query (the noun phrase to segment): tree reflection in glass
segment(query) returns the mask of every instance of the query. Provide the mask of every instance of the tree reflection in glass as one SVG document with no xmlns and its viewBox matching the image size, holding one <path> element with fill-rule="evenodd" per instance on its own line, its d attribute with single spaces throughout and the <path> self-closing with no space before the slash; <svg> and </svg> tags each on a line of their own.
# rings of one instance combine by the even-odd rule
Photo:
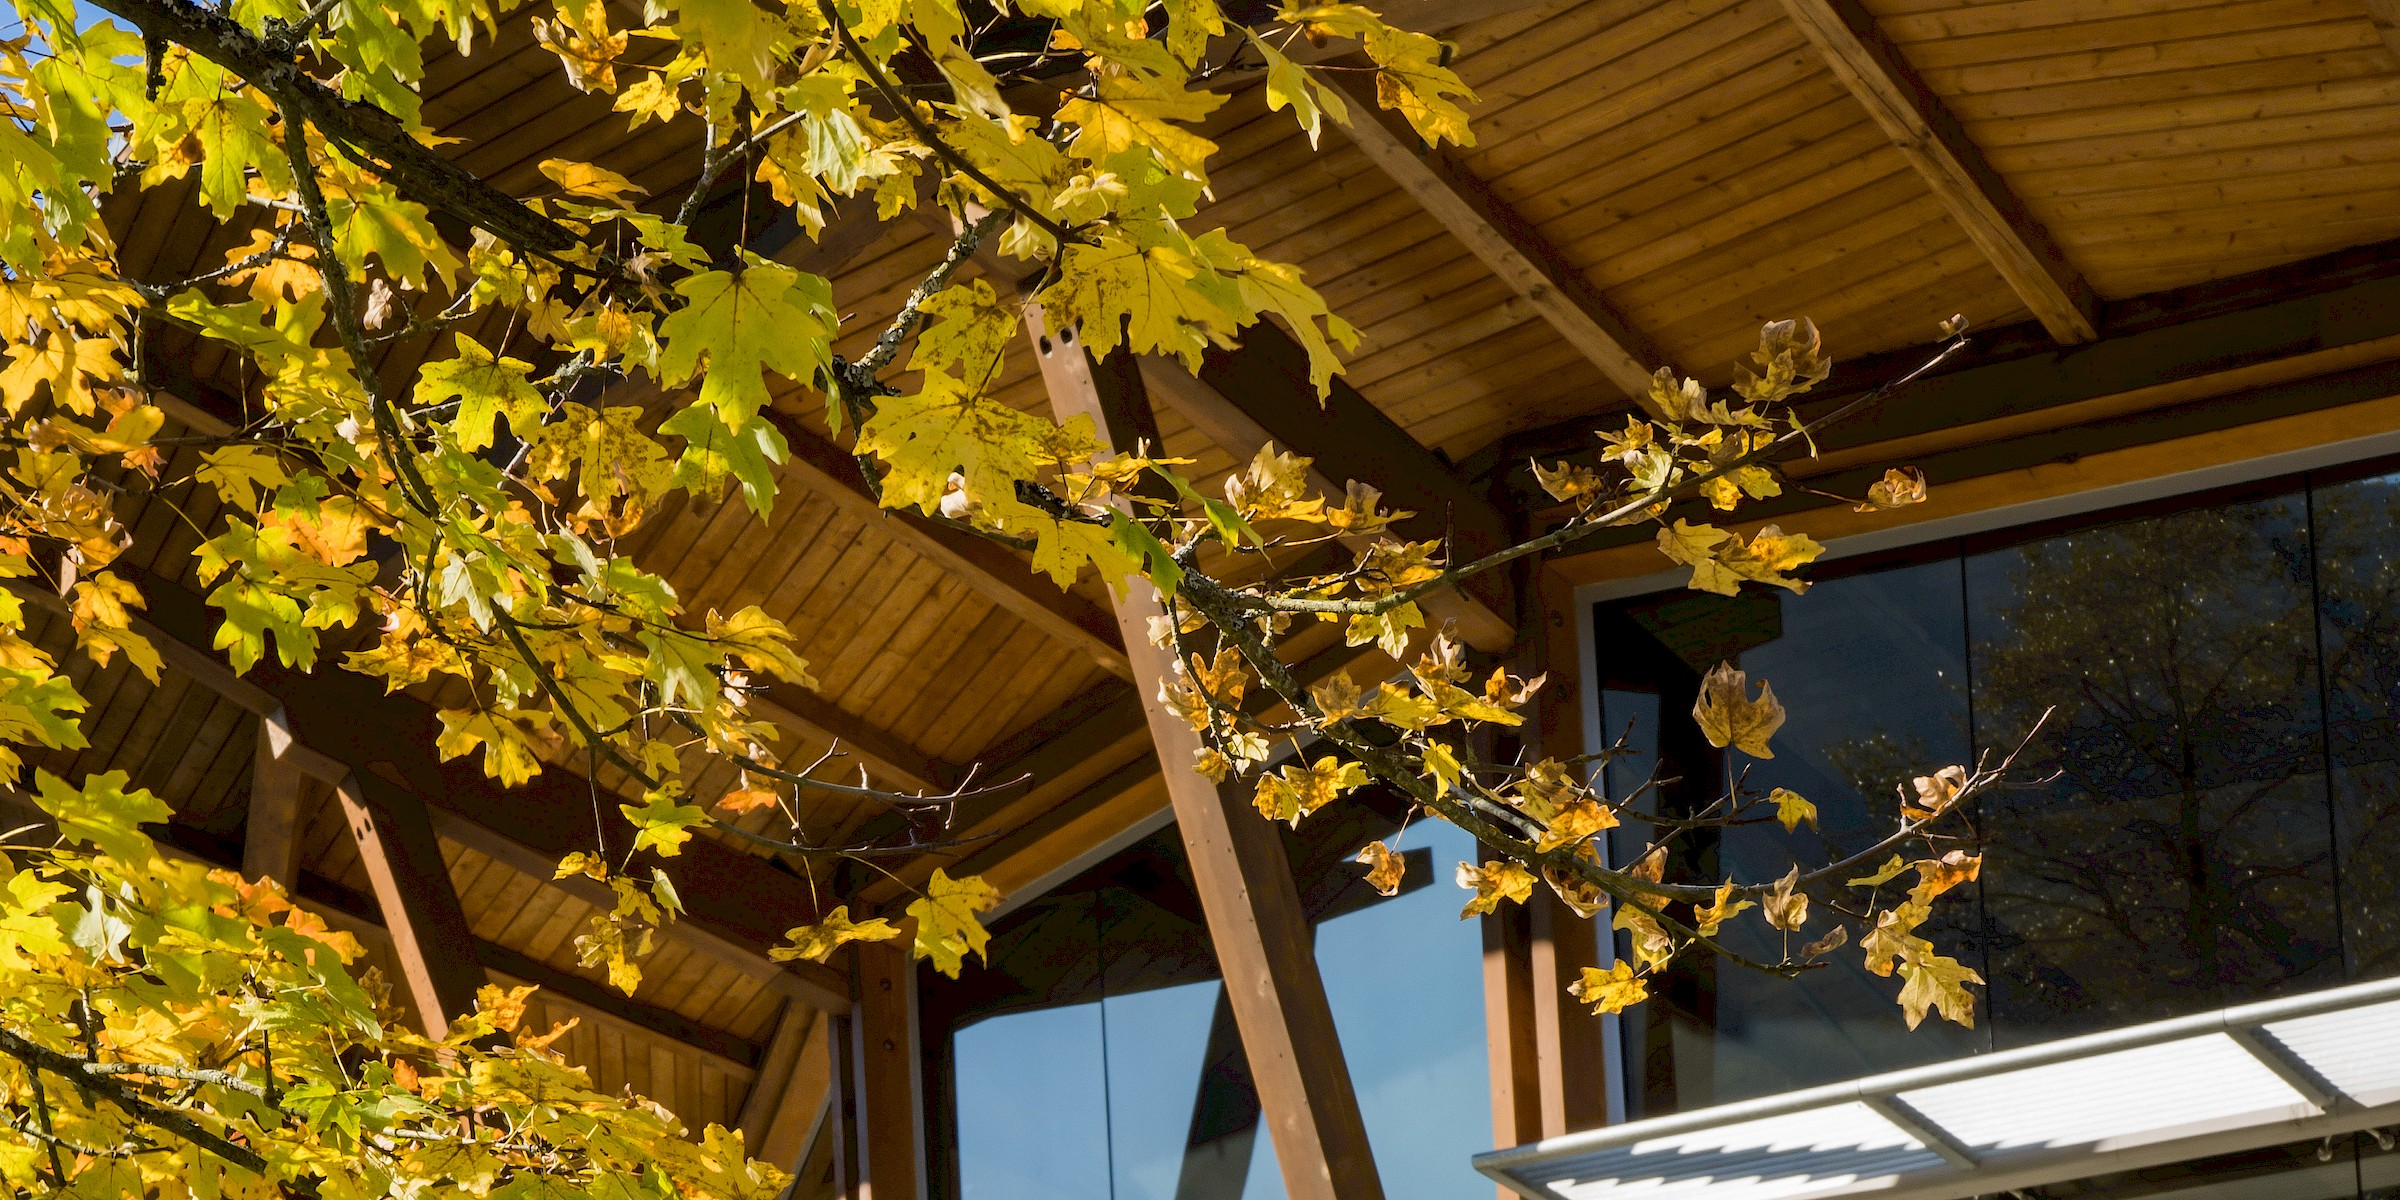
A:
<svg viewBox="0 0 2400 1200">
<path fill-rule="evenodd" d="M 2327 689 L 2328 733 L 2339 832 L 2341 891 L 2350 975 L 2369 977 L 2388 975 L 2400 968 L 2400 802 L 2400 630 L 2400 550 L 2393 542 L 2400 529 L 2400 475 L 2388 475 L 2319 487 L 2313 497 Z"/>
<path fill-rule="evenodd" d="M 2089 529 L 1973 556 L 1968 565 L 1974 708 L 1981 746 L 2005 753 L 2054 705 L 2057 709 L 2022 761 L 2033 784 L 1985 800 L 1985 899 L 1991 934 L 1992 1015 L 2003 1045 L 2132 1023 L 2329 980 L 2338 960 L 2306 507 L 2298 495 L 2195 510 Z"/>
</svg>

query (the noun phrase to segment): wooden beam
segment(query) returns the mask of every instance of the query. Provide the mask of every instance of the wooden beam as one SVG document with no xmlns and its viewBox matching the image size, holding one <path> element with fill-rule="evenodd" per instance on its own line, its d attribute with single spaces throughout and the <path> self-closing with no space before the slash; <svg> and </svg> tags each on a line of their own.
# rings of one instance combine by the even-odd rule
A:
<svg viewBox="0 0 2400 1200">
<path fill-rule="evenodd" d="M 1928 502 L 1903 509 L 1857 514 L 1846 504 L 1780 507 L 1733 528 L 1746 535 L 1764 520 L 1825 540 L 2004 508 L 2400 430 L 2400 362 L 2391 362 L 2066 429 L 1916 460 L 1935 481 Z M 1551 568 L 1577 586 L 1656 573 L 1666 565 L 1650 544 L 1612 543 L 1553 561 Z M 1830 489 L 1863 488 L 1880 470 L 1872 467 L 1823 479 Z"/>
<path fill-rule="evenodd" d="M 878 527 L 1023 621 L 1073 647 L 1119 678 L 1130 678 L 1122 643 L 1106 612 L 1038 575 L 1013 551 L 967 531 L 923 517 L 912 510 L 882 509 L 851 454 L 807 429 L 788 414 L 768 410 L 792 448 L 785 472 L 800 479 L 803 485 L 859 515 L 878 522 Z"/>
<path fill-rule="evenodd" d="M 1145 356 L 1139 363 L 1143 382 L 1149 393 L 1174 408 L 1207 438 L 1245 463 L 1276 438 L 1245 410 L 1208 383 L 1191 375 L 1173 360 Z M 1517 636 L 1510 622 L 1474 596 L 1457 589 L 1447 589 L 1428 598 L 1422 607 L 1433 624 L 1455 623 L 1468 644 L 1493 653 L 1505 651 Z M 1401 534 L 1422 538 L 1438 537 L 1445 531 L 1435 520 L 1422 513 L 1397 526 Z M 1329 497 L 1344 496 L 1346 488 L 1327 474 L 1324 465 L 1311 461 L 1309 485 Z M 1373 540 L 1365 537 L 1343 538 L 1343 545 L 1355 548 Z M 1305 454 L 1309 451 L 1278 442 L 1284 450 Z"/>
<path fill-rule="evenodd" d="M 848 980 L 838 969 L 802 961 L 777 965 L 752 945 L 727 936 L 705 921 L 679 920 L 661 931 L 662 939 L 759 979 L 771 991 L 824 1011 L 838 1011 L 848 1005 Z M 608 886 L 579 874 L 552 880 L 558 855 L 537 850 L 498 833 L 463 814 L 438 807 L 431 812 L 437 834 L 444 839 L 473 850 L 594 907 L 607 910 L 616 902 Z M 691 890 L 690 882 L 678 882 L 679 893 Z"/>
<path fill-rule="evenodd" d="M 770 1044 L 761 1073 L 742 1109 L 740 1125 L 753 1155 L 789 1170 L 796 1170 L 809 1148 L 809 1143 L 826 1106 L 832 1081 L 827 1041 L 831 1021 L 825 1014 L 795 1003 L 788 1006 L 779 1019 L 774 1041 Z"/>
<path fill-rule="evenodd" d="M 1348 125 L 1332 125 L 1514 291 L 1610 383 L 1657 418 L 1676 418 L 1650 397 L 1651 372 L 1668 363 L 1663 351 L 1612 307 L 1583 272 L 1537 228 L 1442 150 L 1425 147 L 1404 119 L 1377 103 L 1371 73 L 1327 70 L 1318 77 L 1347 98 L 1351 119 Z"/>
<path fill-rule="evenodd" d="M 2400 58 L 2400 0 L 2363 0 L 2367 15 L 2388 48 L 2396 58 Z"/>
<path fill-rule="evenodd" d="M 2360 247 L 2238 278 L 2113 302 L 2108 310 L 2109 337 L 2063 349 L 2032 323 L 1973 334 L 1966 349 L 1935 374 L 1817 434 L 1819 457 L 1794 463 L 1795 474 L 1814 476 L 1890 458 L 1937 452 L 2300 380 L 2384 360 L 2386 340 L 2400 337 L 2400 242 Z M 1557 455 L 1590 462 L 1591 419 L 1526 433 L 1486 460 L 1481 477 L 1504 479 L 1518 503 L 1537 514 L 1551 502 L 1533 487 L 1524 459 Z M 1819 397 L 1802 402 L 1803 414 L 1819 415 L 1922 365 L 1935 348 L 1919 346 L 1841 363 Z"/>
<path fill-rule="evenodd" d="M 610 1022 L 637 1036 L 665 1040 L 712 1059 L 738 1078 L 749 1078 L 757 1072 L 764 1054 L 759 1046 L 732 1033 L 696 1022 L 677 1013 L 633 1000 L 588 979 L 568 973 L 499 944 L 478 937 L 475 948 L 490 980 L 503 986 L 530 984 L 542 989 L 545 1002 L 560 1002 L 576 1014 Z M 376 901 L 313 872 L 303 872 L 293 896 L 303 907 L 334 922 L 338 927 L 389 948 L 393 940 L 390 931 L 376 919 Z"/>
<path fill-rule="evenodd" d="M 766 680 L 763 687 L 751 693 L 746 703 L 753 714 L 781 726 L 797 729 L 839 744 L 845 756 L 866 767 L 875 776 L 901 788 L 938 792 L 952 789 L 963 773 L 958 767 L 925 754 L 888 733 L 877 728 L 804 687 L 781 680 Z"/>
<path fill-rule="evenodd" d="M 251 878 L 272 878 L 290 890 L 298 881 L 299 839 L 304 818 L 302 793 L 310 776 L 298 763 L 297 744 L 281 709 L 259 717 L 251 797 L 244 823 L 244 846 L 241 871 Z"/>
<path fill-rule="evenodd" d="M 1136 585 L 1116 602 L 1116 614 L 1184 843 L 1289 1197 L 1293 1200 L 1381 1200 L 1382 1188 L 1313 955 L 1313 942 L 1278 835 L 1238 794 L 1221 790 L 1191 769 L 1200 742 L 1185 723 L 1155 699 L 1157 687 L 1171 675 L 1171 658 L 1147 640 L 1148 622 L 1164 613 L 1153 590 Z M 1036 305 L 1026 315 L 1054 410 L 1060 417 L 1089 416 L 1108 443 L 1129 450 L 1136 436 L 1125 419 L 1147 413 L 1146 396 L 1101 394 L 1099 379 L 1139 389 L 1139 374 L 1125 365 L 1099 374 L 1070 329 L 1049 337 Z"/>
<path fill-rule="evenodd" d="M 1787 13 L 1948 209 L 1953 218 L 2056 341 L 2068 345 L 2098 337 L 2100 301 L 2046 230 L 2032 218 L 1951 113 L 1858 0 L 1782 0 Z"/>
<path fill-rule="evenodd" d="M 922 1200 L 925 1194 L 924 1119 L 915 982 L 917 973 L 905 941 L 857 944 L 853 975 L 860 989 L 852 1021 L 856 1043 L 860 1173 L 857 1200 Z"/>
<path fill-rule="evenodd" d="M 759 1072 L 741 1106 L 733 1127 L 743 1134 L 748 1152 L 758 1158 L 760 1140 L 782 1102 L 784 1089 L 789 1082 L 807 1040 L 809 1029 L 817 1014 L 807 1006 L 787 1001 L 779 1012 L 774 1034 L 759 1064 Z"/>
<path fill-rule="evenodd" d="M 1326 483 L 1362 482 L 1382 489 L 1387 506 L 1416 514 L 1396 527 L 1403 535 L 1423 539 L 1448 536 L 1454 556 L 1463 560 L 1505 547 L 1512 541 L 1512 520 L 1490 495 L 1469 483 L 1447 459 L 1426 447 L 1337 375 L 1322 404 L 1310 380 L 1307 353 L 1292 336 L 1269 319 L 1245 329 L 1240 347 L 1208 351 L 1194 385 L 1180 368 L 1144 366 L 1145 385 L 1155 379 L 1159 394 L 1227 449 L 1251 453 L 1270 440 L 1288 451 L 1310 457 Z M 1515 643 L 1516 599 L 1505 573 L 1487 573 L 1464 582 L 1456 592 L 1461 602 L 1443 609 L 1469 644 L 1497 654 Z"/>
<path fill-rule="evenodd" d="M 1504 907 L 1481 918 L 1486 1040 L 1494 1146 L 1525 1145 L 1542 1138 L 1540 1060 L 1536 1038 L 1531 960 L 1530 913 L 1521 905 Z M 1497 1200 L 1514 1200 L 1515 1192 L 1501 1184 Z"/>
<path fill-rule="evenodd" d="M 475 1011 L 476 992 L 486 979 L 474 938 L 456 894 L 423 800 L 393 784 L 352 775 L 336 786 L 336 793 L 364 864 L 405 981 L 430 1038 L 446 1038 L 452 1019 Z"/>
</svg>

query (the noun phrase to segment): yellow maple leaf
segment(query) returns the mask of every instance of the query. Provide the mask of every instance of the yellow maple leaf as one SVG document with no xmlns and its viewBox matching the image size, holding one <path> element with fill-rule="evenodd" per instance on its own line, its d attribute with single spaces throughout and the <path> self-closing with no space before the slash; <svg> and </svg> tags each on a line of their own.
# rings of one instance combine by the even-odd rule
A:
<svg viewBox="0 0 2400 1200">
<path fill-rule="evenodd" d="M 1954 959 L 1924 950 L 1903 961 L 1899 970 L 1905 984 L 1899 996 L 1907 1027 L 1913 1030 L 1920 1024 L 1929 1009 L 1937 1011 L 1944 1018 L 1970 1029 L 1974 1026 L 1974 998 L 1964 985 L 1984 982 L 1979 973 Z"/>
<path fill-rule="evenodd" d="M 1773 928 L 1789 932 L 1801 929 L 1807 921 L 1810 901 L 1806 893 L 1798 890 L 1799 868 L 1796 864 L 1769 891 L 1762 905 L 1762 914 Z"/>
<path fill-rule="evenodd" d="M 720 618 L 713 609 L 707 615 L 708 637 L 733 658 L 755 671 L 769 672 L 790 682 L 814 689 L 818 684 L 804 662 L 793 650 L 793 637 L 788 629 L 757 606 L 751 604 L 727 618 Z"/>
<path fill-rule="evenodd" d="M 1474 893 L 1461 912 L 1461 918 L 1494 912 L 1503 901 L 1525 902 L 1530 897 L 1535 877 L 1518 863 L 1500 860 L 1489 860 L 1480 867 L 1464 862 L 1457 864 L 1455 875 L 1457 885 Z"/>
<path fill-rule="evenodd" d="M 1387 897 L 1396 895 L 1405 873 L 1405 860 L 1403 855 L 1393 850 L 1382 840 L 1370 842 L 1354 859 L 1369 868 L 1364 880 L 1380 894 Z"/>
<path fill-rule="evenodd" d="M 1736 885 L 1731 881 L 1725 881 L 1718 886 L 1709 906 L 1694 905 L 1695 928 L 1702 937 L 1713 937 L 1726 921 L 1746 910 L 1757 906 L 1754 901 L 1733 899 Z"/>
<path fill-rule="evenodd" d="M 1785 710 L 1773 694 L 1771 686 L 1762 679 L 1756 699 L 1749 697 L 1746 673 L 1723 662 L 1704 678 L 1692 713 L 1710 744 L 1721 748 L 1729 745 L 1748 755 L 1763 759 L 1774 757 L 1768 741 L 1785 721 Z"/>
<path fill-rule="evenodd" d="M 1569 985 L 1569 992 L 1575 998 L 1590 1005 L 1593 1015 L 1616 1013 L 1648 999 L 1647 982 L 1639 977 L 1630 963 L 1621 960 L 1604 969 L 1595 967 L 1581 967 L 1580 978 Z"/>
<path fill-rule="evenodd" d="M 978 875 L 953 879 L 937 867 L 926 887 L 924 896 L 908 905 L 907 914 L 917 920 L 913 955 L 932 962 L 936 970 L 951 978 L 958 978 L 965 954 L 985 955 L 989 937 L 978 916 L 999 904 L 1001 894 Z"/>
<path fill-rule="evenodd" d="M 767 956 L 776 961 L 806 960 L 821 963 L 826 962 L 839 947 L 853 941 L 885 941 L 899 937 L 902 931 L 881 917 L 855 923 L 850 920 L 846 904 L 831 910 L 816 924 L 789 929 L 785 935 L 786 945 L 770 948 Z"/>
<path fill-rule="evenodd" d="M 1368 782 L 1368 775 L 1363 765 L 1354 761 L 1338 761 L 1330 756 L 1324 756 L 1307 765 L 1287 764 L 1277 774 L 1261 777 L 1253 801 L 1258 810 L 1269 819 L 1286 821 L 1296 827 L 1300 819 L 1349 791 Z"/>
<path fill-rule="evenodd" d="M 438 714 L 444 728 L 436 741 L 437 752 L 444 761 L 469 753 L 479 745 L 484 748 L 483 767 L 487 775 L 500 781 L 504 787 L 513 787 L 530 780 L 541 770 L 533 739 L 537 732 L 546 733 L 552 717 L 548 711 L 505 708 L 474 710 L 443 710 Z"/>
<path fill-rule="evenodd" d="M 1584 841 L 1601 832 L 1617 826 L 1618 820 L 1610 809 L 1590 799 L 1579 799 L 1570 802 L 1557 810 L 1536 845 L 1538 851 L 1547 852 Z"/>
<path fill-rule="evenodd" d="M 97 664 L 105 666 L 119 649 L 125 652 L 130 663 L 154 684 L 159 682 L 163 661 L 156 647 L 143 635 L 133 629 L 129 608 L 146 608 L 146 602 L 134 584 L 120 576 L 110 573 L 90 576 L 78 581 L 72 592 L 70 617 L 79 645 Z"/>
<path fill-rule="evenodd" d="M 1078 128 L 1069 150 L 1096 164 L 1137 148 L 1155 155 L 1168 170 L 1194 180 L 1205 181 L 1205 163 L 1218 147 L 1184 126 L 1204 119 L 1227 100 L 1221 92 L 1182 90 L 1180 81 L 1154 83 L 1122 76 L 1103 76 L 1095 80 L 1088 95 L 1081 95 L 1058 108 L 1057 119 Z"/>
<path fill-rule="evenodd" d="M 1775 805 L 1777 818 L 1788 832 L 1796 831 L 1798 825 L 1805 821 L 1813 828 L 1817 826 L 1818 813 L 1815 805 L 1790 789 L 1778 787 L 1770 793 L 1768 800 Z"/>
<path fill-rule="evenodd" d="M 741 270 L 699 272 L 677 283 L 676 290 L 686 303 L 657 327 L 663 348 L 659 364 L 660 379 L 669 386 L 682 386 L 704 372 L 699 400 L 715 409 L 723 423 L 738 434 L 771 399 L 763 374 L 768 370 L 800 382 L 831 366 L 829 338 L 833 327 L 830 285 L 824 280 L 745 253 Z"/>
<path fill-rule="evenodd" d="M 419 406 L 431 407 L 455 400 L 458 408 L 451 423 L 458 447 L 472 452 L 492 445 L 495 419 L 504 420 L 511 433 L 521 439 L 532 435 L 548 412 L 548 403 L 529 381 L 532 363 L 495 354 L 467 334 L 455 333 L 456 356 L 422 366 L 412 396 Z"/>
</svg>

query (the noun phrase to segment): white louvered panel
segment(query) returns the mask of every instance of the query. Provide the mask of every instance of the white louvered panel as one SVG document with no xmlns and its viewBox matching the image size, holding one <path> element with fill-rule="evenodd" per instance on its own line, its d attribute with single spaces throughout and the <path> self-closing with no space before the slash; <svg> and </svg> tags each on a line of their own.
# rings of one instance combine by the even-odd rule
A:
<svg viewBox="0 0 2400 1200">
<path fill-rule="evenodd" d="M 1863 1104 L 1854 1102 L 1647 1140 L 1547 1165 L 1537 1180 L 1568 1200 L 1681 1200 L 1697 1196 L 1713 1200 L 1795 1200 L 1848 1193 L 1907 1174 L 1942 1168 L 1942 1159 Z"/>
<path fill-rule="evenodd" d="M 2357 1104 L 2370 1107 L 2400 1102 L 2400 1001 L 2266 1024 L 2262 1029 L 2318 1077 Z"/>
<path fill-rule="evenodd" d="M 2301 1095 L 2227 1036 L 2213 1034 L 1902 1092 L 1898 1098 L 1980 1156 L 2004 1162 L 2009 1153 L 2070 1147 L 2103 1152 L 2219 1130 L 2305 1118 L 2316 1113 Z"/>
</svg>

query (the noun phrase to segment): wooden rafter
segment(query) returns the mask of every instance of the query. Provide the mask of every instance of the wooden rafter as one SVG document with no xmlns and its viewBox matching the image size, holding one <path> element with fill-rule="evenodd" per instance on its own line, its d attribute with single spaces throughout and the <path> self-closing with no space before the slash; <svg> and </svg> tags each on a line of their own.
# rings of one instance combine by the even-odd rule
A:
<svg viewBox="0 0 2400 1200">
<path fill-rule="evenodd" d="M 2400 0 L 2364 0 L 2365 11 L 2386 45 L 2396 57 L 2400 57 Z"/>
<path fill-rule="evenodd" d="M 2065 345 L 2090 341 L 2098 337 L 2100 301 L 2046 230 L 2032 218 L 1953 115 L 1858 0 L 1782 0 L 1788 15 L 1942 202 L 1957 223 L 2055 340 Z"/>
<path fill-rule="evenodd" d="M 1509 520 L 1490 501 L 1463 484 L 1453 466 L 1420 445 L 1345 385 L 1337 385 L 1342 412 L 1323 411 L 1325 429 L 1308 430 L 1314 397 L 1306 397 L 1311 408 L 1280 411 L 1273 394 L 1263 399 L 1243 389 L 1244 401 L 1169 360 L 1149 358 L 1140 363 L 1146 389 L 1238 461 L 1247 461 L 1268 443 L 1311 458 L 1310 485 L 1330 497 L 1342 498 L 1348 479 L 1396 488 L 1387 498 L 1390 507 L 1415 510 L 1416 516 L 1395 526 L 1398 533 L 1419 538 L 1456 537 L 1458 548 L 1470 554 L 1502 545 Z M 1494 653 L 1506 651 L 1517 639 L 1507 590 L 1495 579 L 1471 581 L 1467 588 L 1437 593 L 1423 605 L 1434 623 L 1455 622 L 1467 643 Z M 1246 365 L 1216 375 L 1230 387 L 1276 374 Z M 1275 433 L 1254 414 L 1263 412 L 1276 420 L 1282 434 Z M 1261 337 L 1271 341 L 1286 335 L 1263 324 Z M 1451 521 L 1464 506 L 1465 520 Z"/>
<path fill-rule="evenodd" d="M 1197 379 L 1203 389 L 1191 389 L 1176 379 L 1165 394 L 1205 430 L 1254 446 L 1262 439 L 1311 458 L 1328 483 L 1345 484 L 1351 479 L 1383 489 L 1387 506 L 1416 514 L 1397 528 L 1407 537 L 1447 539 L 1453 559 L 1461 561 L 1507 546 L 1512 540 L 1513 520 L 1489 495 L 1470 484 L 1446 458 L 1426 447 L 1338 375 L 1332 381 L 1330 394 L 1321 402 L 1310 378 L 1307 351 L 1277 324 L 1265 319 L 1245 331 L 1239 347 L 1209 350 Z M 1455 594 L 1465 601 L 1447 614 L 1458 618 L 1462 638 L 1478 648 L 1501 653 L 1516 642 L 1516 598 L 1505 574 L 1489 572 L 1464 581 Z"/>
<path fill-rule="evenodd" d="M 1131 677 L 1122 644 L 1107 614 L 1080 597 L 1056 587 L 1008 549 L 966 531 L 925 518 L 911 510 L 891 511 L 880 506 L 853 456 L 783 414 L 770 412 L 792 448 L 786 472 L 799 478 L 809 489 L 875 522 L 882 529 L 1018 618 L 1071 646 L 1122 679 Z"/>
<path fill-rule="evenodd" d="M 837 1009 L 846 1003 L 847 981 L 834 969 L 792 970 L 769 959 L 754 945 L 728 936 L 709 923 L 682 919 L 662 932 L 667 940 L 761 980 L 769 990 L 821 1010 Z M 491 858 L 595 908 L 611 908 L 616 901 L 608 886 L 580 874 L 554 880 L 556 857 L 498 833 L 457 812 L 436 807 L 431 814 L 439 836 Z M 691 890 L 679 884 L 679 891 Z"/>
<path fill-rule="evenodd" d="M 1352 121 L 1336 127 L 1378 168 L 1419 202 L 1426 212 L 1522 298 L 1613 385 L 1655 416 L 1670 417 L 1649 395 L 1651 372 L 1667 363 L 1663 351 L 1613 309 L 1583 273 L 1532 224 L 1442 150 L 1426 148 L 1401 118 L 1377 104 L 1368 75 L 1326 70 L 1319 77 L 1347 97 Z"/>
<path fill-rule="evenodd" d="M 1148 641 L 1146 629 L 1165 612 L 1153 591 L 1133 587 L 1116 601 L 1116 615 L 1143 700 L 1147 721 L 1242 1037 L 1288 1194 L 1296 1200 L 1381 1200 L 1382 1188 L 1313 954 L 1313 940 L 1279 837 L 1236 792 L 1213 784 L 1189 768 L 1200 745 L 1190 727 L 1155 696 L 1172 671 L 1172 657 Z M 1061 417 L 1089 416 L 1108 443 L 1129 451 L 1145 431 L 1156 440 L 1138 373 L 1128 361 L 1098 372 L 1071 330 L 1047 337 L 1037 305 L 1027 309 L 1028 331 L 1039 355 L 1053 410 Z M 1104 394 L 1099 378 L 1130 393 Z"/>
</svg>

